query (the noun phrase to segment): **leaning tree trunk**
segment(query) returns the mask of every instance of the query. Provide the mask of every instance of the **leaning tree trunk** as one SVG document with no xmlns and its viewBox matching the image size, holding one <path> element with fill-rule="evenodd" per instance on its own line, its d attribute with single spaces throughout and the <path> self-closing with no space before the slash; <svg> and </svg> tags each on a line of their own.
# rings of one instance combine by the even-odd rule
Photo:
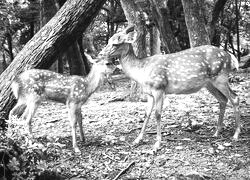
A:
<svg viewBox="0 0 250 180">
<path fill-rule="evenodd" d="M 83 33 L 104 4 L 106 0 L 68 0 L 50 21 L 37 33 L 34 36 L 24 47 L 18 54 L 8 68 L 1 74 L 0 79 L 0 112 L 6 116 L 11 108 L 14 104 L 10 89 L 10 85 L 14 77 L 26 69 L 34 68 L 49 68 L 53 63 L 56 59 L 60 52 L 65 51 L 72 43 L 76 41 L 79 36 Z"/>
<path fill-rule="evenodd" d="M 186 24 L 188 31 L 189 38 L 191 47 L 194 47 L 202 45 L 210 44 L 209 34 L 208 33 L 206 29 L 204 12 L 205 8 L 203 6 L 204 2 L 199 0 L 182 0 L 182 3 L 184 11 Z"/>
</svg>

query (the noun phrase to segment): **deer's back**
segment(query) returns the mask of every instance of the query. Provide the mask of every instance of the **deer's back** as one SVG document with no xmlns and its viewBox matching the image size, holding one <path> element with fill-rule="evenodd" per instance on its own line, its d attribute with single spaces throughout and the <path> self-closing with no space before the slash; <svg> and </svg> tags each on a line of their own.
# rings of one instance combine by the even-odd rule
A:
<svg viewBox="0 0 250 180">
<path fill-rule="evenodd" d="M 229 54 L 222 50 L 212 46 L 208 45 L 190 49 L 176 53 L 164 55 L 157 55 L 147 58 L 147 63 L 145 67 L 145 72 L 148 78 L 146 84 L 152 87 L 160 89 L 164 89 L 166 93 L 173 93 L 177 94 L 190 93 L 196 92 L 208 82 L 212 80 L 222 73 L 228 73 L 231 69 L 231 58 Z"/>
<path fill-rule="evenodd" d="M 77 100 L 84 99 L 86 95 L 86 92 L 85 79 L 79 76 L 66 76 L 61 74 L 46 70 L 31 69 L 24 72 L 17 77 L 14 81 L 14 83 L 17 83 L 19 87 L 19 96 L 25 97 L 31 95 L 35 95 L 39 97 L 37 98 L 52 100 L 59 102 L 65 103 L 68 100 Z"/>
</svg>

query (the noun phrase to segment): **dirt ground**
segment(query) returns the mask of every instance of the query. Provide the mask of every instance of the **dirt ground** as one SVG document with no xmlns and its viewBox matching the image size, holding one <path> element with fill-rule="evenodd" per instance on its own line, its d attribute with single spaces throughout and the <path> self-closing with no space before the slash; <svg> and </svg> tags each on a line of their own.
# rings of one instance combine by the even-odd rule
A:
<svg viewBox="0 0 250 180">
<path fill-rule="evenodd" d="M 162 119 L 163 142 L 162 147 L 156 154 L 152 154 L 151 151 L 156 139 L 156 123 L 153 115 L 147 129 L 147 133 L 139 146 L 135 147 L 130 145 L 139 133 L 142 125 L 146 103 L 142 102 L 114 101 L 115 98 L 123 97 L 128 93 L 129 85 L 128 81 L 118 83 L 116 91 L 104 86 L 99 91 L 92 95 L 88 102 L 82 106 L 83 120 L 83 126 L 87 143 L 81 143 L 79 137 L 77 141 L 81 151 L 81 155 L 74 153 L 72 147 L 71 131 L 66 108 L 63 104 L 48 102 L 44 102 L 35 115 L 32 125 L 35 138 L 46 148 L 52 147 L 49 153 L 40 164 L 41 168 L 53 170 L 71 179 L 86 179 L 94 180 L 117 179 L 127 180 L 146 179 L 154 180 L 163 179 L 234 179 L 240 180 L 250 179 L 250 121 L 250 106 L 247 102 L 246 95 L 249 91 L 249 79 L 245 73 L 240 73 L 236 75 L 237 82 L 231 83 L 232 89 L 240 96 L 240 109 L 243 126 L 239 141 L 235 142 L 231 140 L 234 132 L 234 116 L 232 106 L 229 104 L 226 111 L 224 121 L 225 127 L 220 137 L 216 138 L 212 137 L 214 132 L 218 116 L 218 104 L 215 98 L 213 97 L 204 89 L 197 93 L 189 95 L 168 95 L 165 99 L 163 110 Z M 124 170 L 123 175 L 118 176 Z"/>
</svg>

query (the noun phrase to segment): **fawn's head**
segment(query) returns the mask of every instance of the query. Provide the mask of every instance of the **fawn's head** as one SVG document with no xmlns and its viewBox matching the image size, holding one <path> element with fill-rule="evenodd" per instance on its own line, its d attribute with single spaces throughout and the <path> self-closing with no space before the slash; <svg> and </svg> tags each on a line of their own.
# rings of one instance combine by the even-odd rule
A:
<svg viewBox="0 0 250 180">
<path fill-rule="evenodd" d="M 91 62 L 93 64 L 92 69 L 93 67 L 95 71 L 97 71 L 102 74 L 111 74 L 115 69 L 115 68 L 114 64 L 105 59 L 100 59 L 102 58 L 96 59 L 92 59 L 92 57 L 88 54 L 86 52 L 84 53 L 89 62 Z"/>
<path fill-rule="evenodd" d="M 128 27 L 128 28 L 121 32 L 114 34 L 109 40 L 107 45 L 99 54 L 100 56 L 108 58 L 108 59 L 116 57 L 120 57 L 122 54 L 123 53 L 128 51 L 130 46 L 135 40 L 137 35 L 135 31 L 134 32 L 134 27 Z"/>
</svg>

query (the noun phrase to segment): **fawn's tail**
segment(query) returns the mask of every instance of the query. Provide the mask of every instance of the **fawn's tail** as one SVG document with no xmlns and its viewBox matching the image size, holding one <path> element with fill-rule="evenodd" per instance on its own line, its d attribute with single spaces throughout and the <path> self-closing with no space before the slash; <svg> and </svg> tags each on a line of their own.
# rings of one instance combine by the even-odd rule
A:
<svg viewBox="0 0 250 180">
<path fill-rule="evenodd" d="M 19 93 L 20 87 L 17 81 L 14 80 L 11 85 L 11 88 L 14 95 L 17 100 L 19 97 Z"/>
</svg>

